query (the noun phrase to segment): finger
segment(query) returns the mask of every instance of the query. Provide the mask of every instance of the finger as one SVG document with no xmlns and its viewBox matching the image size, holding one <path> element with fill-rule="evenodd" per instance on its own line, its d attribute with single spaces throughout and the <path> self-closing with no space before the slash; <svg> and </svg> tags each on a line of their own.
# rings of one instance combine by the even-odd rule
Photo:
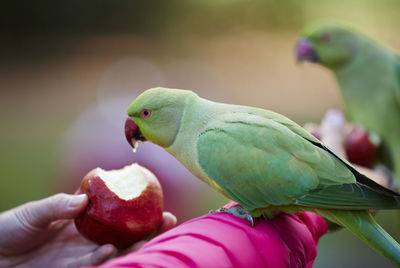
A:
<svg viewBox="0 0 400 268">
<path fill-rule="evenodd" d="M 358 171 L 369 178 L 373 180 L 379 184 L 387 188 L 390 188 L 390 179 L 382 170 L 378 170 L 374 169 L 374 170 L 367 168 L 354 164 L 353 165 L 357 170 Z"/>
<path fill-rule="evenodd" d="M 159 232 L 161 233 L 166 231 L 172 228 L 176 225 L 177 221 L 177 219 L 172 213 L 168 212 L 163 212 L 163 221 Z"/>
<path fill-rule="evenodd" d="M 116 256 L 122 256 L 128 254 L 128 253 L 136 251 L 143 247 L 148 241 L 146 240 L 142 240 L 133 244 L 127 248 L 122 250 L 119 250 Z"/>
<path fill-rule="evenodd" d="M 315 131 L 319 131 L 320 126 L 317 124 L 309 122 L 308 122 L 304 124 L 303 127 L 305 129 L 309 132 L 311 133 Z"/>
<path fill-rule="evenodd" d="M 116 249 L 113 245 L 107 244 L 102 246 L 101 246 L 94 251 L 87 254 L 75 260 L 71 263 L 69 263 L 67 267 L 69 268 L 73 268 L 77 267 L 86 266 L 96 265 L 101 263 L 107 259 L 107 258 L 116 253 Z"/>
<path fill-rule="evenodd" d="M 74 218 L 80 214 L 85 208 L 87 206 L 88 200 L 87 196 L 85 194 L 79 195 L 57 194 L 50 197 L 41 200 L 28 203 L 16 209 L 16 216 L 22 226 L 36 228 L 43 228 L 49 225 L 49 223 L 58 219 L 70 219 Z"/>
<path fill-rule="evenodd" d="M 136 251 L 143 247 L 148 241 L 144 240 L 137 242 L 134 244 L 129 248 L 129 252 L 134 251 Z"/>
<path fill-rule="evenodd" d="M 332 109 L 327 112 L 324 117 L 321 123 L 320 129 L 321 131 L 322 141 L 327 147 L 331 149 L 337 154 L 343 157 L 345 156 L 345 152 L 343 147 L 344 137 L 344 132 L 345 120 L 343 114 L 338 110 L 334 110 Z"/>
<path fill-rule="evenodd" d="M 163 212 L 163 222 L 161 226 L 160 225 L 159 233 L 165 232 L 166 231 L 172 228 L 176 225 L 177 221 L 177 219 L 172 213 L 168 212 Z M 125 254 L 129 252 L 136 251 L 138 250 L 145 245 L 148 241 L 146 240 L 142 240 L 137 242 L 132 245 L 127 249 L 126 249 L 121 252 L 120 251 L 120 255 Z"/>
</svg>

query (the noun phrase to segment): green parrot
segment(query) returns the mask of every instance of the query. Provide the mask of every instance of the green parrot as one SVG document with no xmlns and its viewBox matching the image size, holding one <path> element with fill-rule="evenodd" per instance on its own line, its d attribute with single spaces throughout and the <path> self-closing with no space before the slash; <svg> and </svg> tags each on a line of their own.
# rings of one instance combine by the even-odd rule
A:
<svg viewBox="0 0 400 268">
<path fill-rule="evenodd" d="M 154 88 L 146 91 L 137 97 L 127 110 L 132 125 L 125 128 L 128 141 L 135 149 L 138 141 L 150 141 L 163 147 L 199 178 L 229 198 L 239 203 L 247 216 L 256 217 L 272 217 L 280 211 L 291 213 L 302 211 L 312 211 L 348 229 L 378 252 L 400 267 L 400 246 L 388 233 L 383 230 L 369 213 L 369 209 L 400 209 L 400 195 L 376 183 L 358 172 L 345 160 L 336 155 L 304 129 L 284 116 L 264 109 L 213 102 L 200 97 L 191 91 L 165 88 Z M 231 211 L 231 213 L 240 216 L 243 212 Z"/>
<path fill-rule="evenodd" d="M 321 64 L 332 71 L 340 88 L 345 106 L 346 113 L 350 120 L 362 126 L 367 130 L 378 135 L 383 140 L 383 162 L 393 169 L 398 179 L 400 179 L 400 57 L 388 48 L 357 31 L 345 25 L 333 22 L 321 22 L 310 25 L 303 30 L 297 46 L 297 59 L 301 61 L 305 60 Z M 400 180 L 398 184 L 400 188 Z"/>
</svg>

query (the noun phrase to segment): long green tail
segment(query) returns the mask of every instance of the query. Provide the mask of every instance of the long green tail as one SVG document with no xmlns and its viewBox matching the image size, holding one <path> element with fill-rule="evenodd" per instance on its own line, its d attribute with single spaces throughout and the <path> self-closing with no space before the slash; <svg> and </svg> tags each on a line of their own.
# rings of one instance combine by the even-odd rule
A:
<svg viewBox="0 0 400 268">
<path fill-rule="evenodd" d="M 400 244 L 394 239 L 379 225 L 368 211 L 354 211 L 332 210 L 318 210 L 315 211 L 322 216 L 350 230 L 354 234 L 369 245 L 369 246 L 392 262 L 397 266 L 400 267 Z"/>
</svg>

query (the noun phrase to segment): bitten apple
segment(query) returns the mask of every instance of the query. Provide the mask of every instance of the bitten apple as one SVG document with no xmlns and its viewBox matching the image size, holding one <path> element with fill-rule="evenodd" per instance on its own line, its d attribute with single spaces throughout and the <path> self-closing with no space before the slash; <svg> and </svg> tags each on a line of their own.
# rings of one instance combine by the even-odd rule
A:
<svg viewBox="0 0 400 268">
<path fill-rule="evenodd" d="M 376 156 L 380 141 L 377 136 L 369 135 L 367 131 L 361 127 L 352 125 L 347 134 L 345 144 L 345 148 L 348 160 L 353 163 L 369 168 L 373 166 Z"/>
<path fill-rule="evenodd" d="M 88 239 L 100 245 L 110 243 L 121 249 L 125 248 L 137 241 L 145 239 L 158 230 L 162 222 L 163 204 L 163 196 L 161 186 L 155 175 L 145 168 L 137 164 L 133 164 L 118 170 L 113 170 L 107 171 L 100 168 L 97 168 L 89 172 L 83 179 L 78 193 L 87 193 L 89 200 L 89 204 L 85 211 L 75 219 L 75 224 L 79 232 Z"/>
</svg>

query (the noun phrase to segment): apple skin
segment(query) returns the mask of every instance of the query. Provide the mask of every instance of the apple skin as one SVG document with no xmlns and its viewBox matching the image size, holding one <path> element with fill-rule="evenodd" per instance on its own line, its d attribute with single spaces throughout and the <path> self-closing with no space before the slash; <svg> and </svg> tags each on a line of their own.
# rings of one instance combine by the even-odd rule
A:
<svg viewBox="0 0 400 268">
<path fill-rule="evenodd" d="M 368 132 L 361 127 L 357 126 L 352 126 L 349 131 L 346 138 L 345 147 L 348 160 L 352 163 L 369 168 L 372 168 L 376 157 L 379 145 L 371 140 Z"/>
<path fill-rule="evenodd" d="M 321 138 L 320 130 L 318 129 L 312 129 L 310 132 L 313 136 L 319 140 L 321 140 L 322 136 Z"/>
<path fill-rule="evenodd" d="M 145 239 L 155 233 L 159 228 L 162 222 L 163 204 L 163 196 L 160 184 L 154 174 L 142 167 L 142 171 L 149 182 L 147 186 L 139 196 L 129 200 L 120 199 L 117 195 L 108 188 L 105 183 L 96 173 L 96 169 L 89 172 L 84 178 L 77 193 L 84 193 L 88 195 L 89 203 L 85 211 L 75 219 L 75 224 L 78 231 L 88 239 L 100 245 L 109 243 L 115 245 L 118 249 L 123 249 L 128 247 L 135 242 Z"/>
</svg>

